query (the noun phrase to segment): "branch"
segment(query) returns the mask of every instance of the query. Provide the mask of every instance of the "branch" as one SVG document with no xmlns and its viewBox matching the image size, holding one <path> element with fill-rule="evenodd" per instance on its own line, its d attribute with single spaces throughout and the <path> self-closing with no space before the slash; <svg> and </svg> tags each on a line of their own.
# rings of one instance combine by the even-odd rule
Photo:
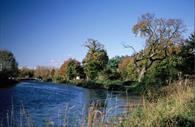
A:
<svg viewBox="0 0 195 127">
<path fill-rule="evenodd" d="M 133 50 L 135 55 L 137 52 L 133 46 L 129 45 L 127 45 L 123 44 L 123 45 L 125 48 L 129 48 Z"/>
<path fill-rule="evenodd" d="M 151 57 L 151 61 L 154 61 L 152 62 L 159 60 L 163 60 L 167 57 L 165 56 L 161 58 L 157 58 L 153 59 Z"/>
<path fill-rule="evenodd" d="M 129 48 L 133 50 L 135 55 L 133 59 L 133 61 L 135 68 L 139 74 L 140 70 L 140 69 L 137 63 L 139 61 L 144 60 L 142 59 L 144 58 L 140 59 L 137 58 L 138 54 L 134 47 L 132 46 L 123 44 L 123 45 L 125 48 Z"/>
</svg>

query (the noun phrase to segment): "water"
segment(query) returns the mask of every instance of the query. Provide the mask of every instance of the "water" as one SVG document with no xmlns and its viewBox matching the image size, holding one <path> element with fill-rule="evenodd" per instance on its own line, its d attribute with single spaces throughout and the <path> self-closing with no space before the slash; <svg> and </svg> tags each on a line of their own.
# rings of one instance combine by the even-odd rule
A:
<svg viewBox="0 0 195 127">
<path fill-rule="evenodd" d="M 127 98 L 122 93 L 116 92 L 110 92 L 103 90 L 87 89 L 70 85 L 59 84 L 51 83 L 47 83 L 35 81 L 25 81 L 18 83 L 15 87 L 9 88 L 0 89 L 0 122 L 5 125 L 8 111 L 10 116 L 12 111 L 13 111 L 12 115 L 16 121 L 20 121 L 22 111 L 24 108 L 27 115 L 28 113 L 33 122 L 37 126 L 42 126 L 48 122 L 46 121 L 51 121 L 56 125 L 62 125 L 66 119 L 67 124 L 73 126 L 79 126 L 87 115 L 87 112 L 91 102 L 94 101 L 98 101 L 102 102 L 105 109 L 109 109 L 112 107 L 120 105 L 125 105 L 127 102 Z M 124 112 L 126 110 L 122 108 L 114 108 L 109 114 L 108 112 L 108 117 Z M 138 97 L 134 96 L 129 97 L 137 102 Z M 104 103 L 106 99 L 106 105 Z"/>
</svg>

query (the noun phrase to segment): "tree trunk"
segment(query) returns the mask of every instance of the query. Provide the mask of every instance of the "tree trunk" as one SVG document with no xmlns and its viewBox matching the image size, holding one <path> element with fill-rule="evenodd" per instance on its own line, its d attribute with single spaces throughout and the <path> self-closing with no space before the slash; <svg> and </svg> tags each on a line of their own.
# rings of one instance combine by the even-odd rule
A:
<svg viewBox="0 0 195 127">
<path fill-rule="evenodd" d="M 141 82 L 143 79 L 145 75 L 146 71 L 146 67 L 143 67 L 140 73 L 139 74 L 138 78 L 138 82 Z"/>
</svg>

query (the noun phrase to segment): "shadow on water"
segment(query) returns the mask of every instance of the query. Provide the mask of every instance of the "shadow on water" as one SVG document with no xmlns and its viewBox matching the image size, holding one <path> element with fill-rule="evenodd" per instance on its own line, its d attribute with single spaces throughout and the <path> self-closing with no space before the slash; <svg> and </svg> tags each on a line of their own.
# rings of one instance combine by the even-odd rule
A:
<svg viewBox="0 0 195 127">
<path fill-rule="evenodd" d="M 74 126 L 79 126 L 87 116 L 89 108 L 92 102 L 96 102 L 99 101 L 100 107 L 103 107 L 104 109 L 108 109 L 111 107 L 118 105 L 123 105 L 127 103 L 127 98 L 122 95 L 123 94 L 101 90 L 87 89 L 70 85 L 47 83 L 35 81 L 22 81 L 14 87 L 0 89 L 0 121 L 3 121 L 4 124 L 6 124 L 6 119 L 8 112 L 13 111 L 14 118 L 21 118 L 21 104 L 23 107 L 30 116 L 36 126 L 43 126 L 49 122 L 47 121 L 51 121 L 57 126 L 64 124 Z M 125 109 L 119 108 L 114 110 L 107 115 L 110 116 L 116 115 L 120 113 L 125 112 Z"/>
<path fill-rule="evenodd" d="M 8 88 L 13 87 L 17 85 L 18 82 L 19 84 L 19 81 L 15 80 L 0 80 L 0 88 Z"/>
</svg>

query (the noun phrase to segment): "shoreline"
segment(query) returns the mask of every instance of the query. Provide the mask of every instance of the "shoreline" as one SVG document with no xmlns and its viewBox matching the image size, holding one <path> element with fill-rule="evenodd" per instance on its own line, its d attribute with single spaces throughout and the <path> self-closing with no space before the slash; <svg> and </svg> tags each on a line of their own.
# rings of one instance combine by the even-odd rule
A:
<svg viewBox="0 0 195 127">
<path fill-rule="evenodd" d="M 64 81 L 58 82 L 64 84 L 68 84 L 84 88 L 91 89 L 101 89 L 111 91 L 115 91 L 126 92 L 138 95 L 142 91 L 139 91 L 136 87 L 136 83 L 138 83 L 134 81 L 130 81 L 114 80 L 107 80 L 103 81 L 93 80 L 74 80 L 70 81 Z"/>
<path fill-rule="evenodd" d="M 62 83 L 61 84 L 65 85 L 68 84 L 74 86 L 76 86 L 89 89 L 95 89 L 104 90 L 113 91 L 117 91 L 139 95 L 141 91 L 137 89 L 137 85 L 135 81 L 131 81 L 113 80 L 80 80 L 60 81 L 50 81 L 52 80 L 46 81 L 42 80 L 30 79 L 20 79 L 18 80 L 0 80 L 0 88 L 8 88 L 13 87 L 18 84 L 17 83 L 21 82 L 25 80 L 35 80 L 41 82 Z"/>
</svg>

